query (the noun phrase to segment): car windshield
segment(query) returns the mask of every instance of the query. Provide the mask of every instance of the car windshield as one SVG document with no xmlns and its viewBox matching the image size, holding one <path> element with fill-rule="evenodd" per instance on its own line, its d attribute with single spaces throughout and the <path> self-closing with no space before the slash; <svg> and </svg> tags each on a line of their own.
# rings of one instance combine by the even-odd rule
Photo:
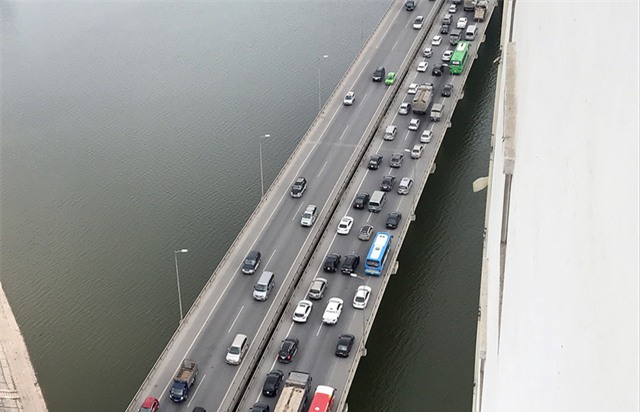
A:
<svg viewBox="0 0 640 412">
<path fill-rule="evenodd" d="M 245 265 L 252 266 L 255 264 L 255 260 L 247 258 L 244 263 Z"/>
<path fill-rule="evenodd" d="M 177 396 L 182 396 L 183 394 L 183 389 L 181 388 L 174 388 L 172 387 L 169 394 Z"/>
<path fill-rule="evenodd" d="M 255 286 L 255 290 L 258 291 L 266 291 L 266 285 L 259 284 Z"/>
<path fill-rule="evenodd" d="M 229 348 L 229 354 L 237 355 L 240 354 L 240 351 L 238 347 L 235 347 L 233 346 Z"/>
<path fill-rule="evenodd" d="M 355 299 L 356 302 L 361 303 L 365 301 L 363 300 L 365 300 L 363 296 L 357 296 Z"/>
<path fill-rule="evenodd" d="M 338 350 L 342 351 L 346 351 L 347 349 L 347 345 L 345 344 L 339 344 L 338 346 Z"/>
<path fill-rule="evenodd" d="M 304 213 L 303 215 L 303 219 L 304 218 L 308 219 L 311 218 L 312 215 L 309 213 Z"/>
</svg>

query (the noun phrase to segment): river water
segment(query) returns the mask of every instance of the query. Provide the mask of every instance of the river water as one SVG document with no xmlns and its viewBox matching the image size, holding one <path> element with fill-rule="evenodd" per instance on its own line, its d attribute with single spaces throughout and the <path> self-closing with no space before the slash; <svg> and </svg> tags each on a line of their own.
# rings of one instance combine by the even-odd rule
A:
<svg viewBox="0 0 640 412">
<path fill-rule="evenodd" d="M 22 329 L 50 412 L 123 410 L 177 326 L 179 318 L 173 250 L 188 247 L 189 252 L 179 257 L 183 303 L 187 311 L 260 198 L 259 135 L 272 134 L 263 146 L 265 183 L 269 185 L 316 115 L 319 95 L 324 102 L 388 7 L 389 1 L 252 0 L 248 1 L 153 2 L 149 1 L 95 2 L 1 2 L 2 40 L 1 63 L 2 118 L 0 148 L 0 273 L 6 293 Z M 430 178 L 400 256 L 400 270 L 388 288 L 349 398 L 350 411 L 470 410 L 485 194 L 472 194 L 471 181 L 487 173 L 495 74 L 492 62 L 498 52 L 499 18 L 495 18 L 437 161 L 437 172 Z"/>
</svg>

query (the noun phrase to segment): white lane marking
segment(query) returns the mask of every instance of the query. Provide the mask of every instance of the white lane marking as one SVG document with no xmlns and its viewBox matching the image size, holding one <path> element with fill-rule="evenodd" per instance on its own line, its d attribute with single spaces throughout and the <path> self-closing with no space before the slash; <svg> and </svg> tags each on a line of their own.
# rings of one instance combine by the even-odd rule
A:
<svg viewBox="0 0 640 412">
<path fill-rule="evenodd" d="M 234 320 L 227 333 L 230 333 L 238 319 L 244 308 L 244 304 L 240 309 L 240 310 L 236 316 Z"/>
<path fill-rule="evenodd" d="M 368 217 L 367 218 L 366 222 L 369 223 L 371 216 L 372 218 L 373 212 L 370 212 Z"/>
<path fill-rule="evenodd" d="M 345 129 L 341 135 L 339 139 L 339 140 L 343 140 L 342 139 L 347 131 L 349 127 L 349 125 L 347 125 Z"/>
<path fill-rule="evenodd" d="M 410 131 L 408 131 L 405 136 L 404 140 L 406 141 L 408 138 L 410 134 Z"/>
<path fill-rule="evenodd" d="M 398 42 L 397 40 L 391 50 L 393 52 L 398 43 Z"/>
<path fill-rule="evenodd" d="M 267 267 L 270 261 L 274 256 L 277 250 L 278 249 L 274 249 L 274 250 L 265 264 L 265 268 Z"/>
<path fill-rule="evenodd" d="M 301 217 L 299 216 L 301 208 L 305 205 L 302 202 L 294 214 L 291 220 L 292 221 L 296 220 L 297 219 Z"/>
<path fill-rule="evenodd" d="M 388 32 L 393 24 L 389 24 L 389 25 L 382 36 L 380 41 L 376 47 L 376 49 L 378 49 L 383 41 L 384 41 Z M 397 10 L 396 13 L 395 17 L 392 18 L 391 21 L 394 22 L 397 20 L 399 13 L 400 9 Z"/>
<path fill-rule="evenodd" d="M 361 102 L 364 102 L 365 98 L 367 97 L 368 93 L 365 93 L 365 94 L 361 100 Z"/>
<path fill-rule="evenodd" d="M 319 334 L 324 324 L 323 321 L 318 329 L 317 334 L 316 332 L 316 336 L 319 336 Z"/>
<path fill-rule="evenodd" d="M 195 389 L 192 395 L 191 393 L 189 397 L 189 401 L 187 404 L 188 407 L 190 407 L 191 403 L 200 387 L 204 382 L 206 378 L 207 375 L 205 373 L 199 382 L 198 386 Z"/>
<path fill-rule="evenodd" d="M 322 167 L 316 177 L 318 177 L 319 178 L 322 173 L 328 162 L 328 161 L 329 160 L 325 161 Z"/>
</svg>

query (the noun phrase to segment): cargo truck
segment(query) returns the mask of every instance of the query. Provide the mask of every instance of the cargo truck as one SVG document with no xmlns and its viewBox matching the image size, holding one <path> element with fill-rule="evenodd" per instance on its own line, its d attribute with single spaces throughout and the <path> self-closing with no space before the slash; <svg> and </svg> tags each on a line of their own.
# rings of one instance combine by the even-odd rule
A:
<svg viewBox="0 0 640 412">
<path fill-rule="evenodd" d="M 475 7 L 474 12 L 474 20 L 478 22 L 482 22 L 485 20 L 487 3 L 486 4 L 486 0 L 478 0 Z"/>
<path fill-rule="evenodd" d="M 441 119 L 442 113 L 444 109 L 444 105 L 441 103 L 434 103 L 432 107 L 430 114 L 430 119 L 435 122 L 439 121 Z"/>
<path fill-rule="evenodd" d="M 412 103 L 412 110 L 414 114 L 426 114 L 431 103 L 433 98 L 432 88 L 428 86 L 423 84 L 418 87 L 417 91 Z"/>
<path fill-rule="evenodd" d="M 274 412 L 299 412 L 303 411 L 307 402 L 311 386 L 312 377 L 306 372 L 293 371 L 290 372 L 275 406 Z"/>
<path fill-rule="evenodd" d="M 176 402 L 181 402 L 186 400 L 190 389 L 193 385 L 196 379 L 198 372 L 198 367 L 197 363 L 189 359 L 184 359 L 182 365 L 175 376 L 174 381 L 169 394 L 170 399 Z"/>
</svg>

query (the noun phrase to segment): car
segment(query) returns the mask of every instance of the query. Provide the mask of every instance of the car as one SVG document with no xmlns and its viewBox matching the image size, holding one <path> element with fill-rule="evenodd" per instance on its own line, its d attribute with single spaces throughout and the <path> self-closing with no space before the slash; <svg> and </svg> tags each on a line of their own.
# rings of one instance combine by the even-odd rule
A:
<svg viewBox="0 0 640 412">
<path fill-rule="evenodd" d="M 366 224 L 361 227 L 358 235 L 358 239 L 361 240 L 366 241 L 370 240 L 371 237 L 373 232 L 373 226 Z"/>
<path fill-rule="evenodd" d="M 307 187 L 307 181 L 305 177 L 298 177 L 294 182 L 291 188 L 290 195 L 290 196 L 294 198 L 298 198 L 302 197 L 302 196 L 305 191 Z"/>
<path fill-rule="evenodd" d="M 402 153 L 395 153 L 391 155 L 390 163 L 390 167 L 395 168 L 399 168 L 401 167 L 403 162 L 404 156 Z"/>
<path fill-rule="evenodd" d="M 452 4 L 449 6 L 448 13 L 453 14 L 455 14 L 457 12 L 457 8 L 456 4 Z"/>
<path fill-rule="evenodd" d="M 415 1 L 413 0 L 406 0 L 404 4 L 405 9 L 408 11 L 413 11 L 415 8 Z"/>
<path fill-rule="evenodd" d="M 138 412 L 157 412 L 159 408 L 159 400 L 153 397 L 147 397 L 139 409 Z"/>
<path fill-rule="evenodd" d="M 441 35 L 437 35 L 435 36 L 434 36 L 431 42 L 432 47 L 433 46 L 437 46 L 441 45 L 443 39 Z"/>
<path fill-rule="evenodd" d="M 261 260 L 261 253 L 255 250 L 251 250 L 246 256 L 241 269 L 244 274 L 252 274 L 256 271 L 260 264 Z"/>
<path fill-rule="evenodd" d="M 428 62 L 424 61 L 422 61 L 418 64 L 417 69 L 417 71 L 420 72 L 426 72 L 428 66 Z"/>
<path fill-rule="evenodd" d="M 278 352 L 278 356 L 277 360 L 281 363 L 289 363 L 292 361 L 298 350 L 299 342 L 298 338 L 288 337 L 282 341 L 280 348 Z"/>
<path fill-rule="evenodd" d="M 451 24 L 453 16 L 450 13 L 446 13 L 443 17 L 442 19 L 442 23 L 445 24 Z"/>
<path fill-rule="evenodd" d="M 310 315 L 313 305 L 312 301 L 306 300 L 300 300 L 293 314 L 293 321 L 301 323 L 305 323 Z"/>
<path fill-rule="evenodd" d="M 354 220 L 352 217 L 348 216 L 343 216 L 338 224 L 337 233 L 343 235 L 348 235 L 352 227 Z"/>
<path fill-rule="evenodd" d="M 417 131 L 420 125 L 420 119 L 416 118 L 412 118 L 409 124 L 408 129 L 412 131 Z"/>
<path fill-rule="evenodd" d="M 384 176 L 381 184 L 380 189 L 383 191 L 388 192 L 392 190 L 395 183 L 395 176 L 387 175 L 388 176 Z"/>
<path fill-rule="evenodd" d="M 443 88 L 441 95 L 444 97 L 450 97 L 452 94 L 454 88 L 453 84 L 449 83 L 447 83 Z"/>
<path fill-rule="evenodd" d="M 191 411 L 194 412 L 207 412 L 205 408 L 200 407 L 196 407 Z"/>
<path fill-rule="evenodd" d="M 399 115 L 407 115 L 411 110 L 411 104 L 407 102 L 403 102 L 400 106 L 398 112 Z"/>
<path fill-rule="evenodd" d="M 341 267 L 341 272 L 344 274 L 350 274 L 355 272 L 359 264 L 360 260 L 360 256 L 354 253 L 345 255 L 343 263 Z"/>
<path fill-rule="evenodd" d="M 341 255 L 337 253 L 329 253 L 326 257 L 323 266 L 323 271 L 328 272 L 332 273 L 336 271 L 340 264 L 341 259 Z"/>
<path fill-rule="evenodd" d="M 343 306 L 343 300 L 337 297 L 332 297 L 329 301 L 323 315 L 322 321 L 326 324 L 333 325 L 337 323 L 341 314 Z"/>
<path fill-rule="evenodd" d="M 357 309 L 365 309 L 368 303 L 372 290 L 370 286 L 362 285 L 358 287 L 353 300 L 353 307 Z"/>
<path fill-rule="evenodd" d="M 400 212 L 396 211 L 389 214 L 386 221 L 385 226 L 386 228 L 391 229 L 395 229 L 397 228 L 402 217 L 402 215 Z"/>
<path fill-rule="evenodd" d="M 315 205 L 308 205 L 304 212 L 303 213 L 301 219 L 301 225 L 307 227 L 311 227 L 314 223 L 317 217 L 317 206 Z"/>
<path fill-rule="evenodd" d="M 423 131 L 420 138 L 420 142 L 423 143 L 430 143 L 433 134 L 432 130 L 427 129 Z"/>
<path fill-rule="evenodd" d="M 389 86 L 394 84 L 396 79 L 396 73 L 394 72 L 390 72 L 386 77 L 385 81 L 385 85 Z"/>
<path fill-rule="evenodd" d="M 351 334 L 341 334 L 338 339 L 338 341 L 335 352 L 335 355 L 339 357 L 344 357 L 344 358 L 348 357 L 352 348 L 353 344 L 355 340 L 355 336 Z"/>
<path fill-rule="evenodd" d="M 442 57 L 442 61 L 447 62 L 449 62 L 451 59 L 453 55 L 453 51 L 451 50 L 447 50 L 443 53 Z"/>
<path fill-rule="evenodd" d="M 466 17 L 460 17 L 457 22 L 456 27 L 459 29 L 465 29 L 468 21 Z"/>
<path fill-rule="evenodd" d="M 357 194 L 353 202 L 353 207 L 356 209 L 364 209 L 366 206 L 368 202 L 370 197 L 369 193 L 364 192 L 362 193 Z"/>
<path fill-rule="evenodd" d="M 262 403 L 255 403 L 251 408 L 249 411 L 250 412 L 270 412 L 270 407 L 268 404 Z"/>
<path fill-rule="evenodd" d="M 382 155 L 378 154 L 373 154 L 375 155 L 371 155 L 371 156 L 368 163 L 368 168 L 371 170 L 377 170 L 381 163 L 382 163 L 383 157 Z"/>
<path fill-rule="evenodd" d="M 407 93 L 411 95 L 415 95 L 417 92 L 418 86 L 420 86 L 416 83 L 411 83 L 408 88 L 408 89 Z"/>
<path fill-rule="evenodd" d="M 430 58 L 433 54 L 433 49 L 430 47 L 428 47 L 423 50 L 423 56 L 427 58 Z"/>
<path fill-rule="evenodd" d="M 450 29 L 450 25 L 448 24 L 442 24 L 440 28 L 440 34 L 448 34 Z"/>
<path fill-rule="evenodd" d="M 309 299 L 320 300 L 323 296 L 328 284 L 327 280 L 323 278 L 315 278 L 311 283 L 309 288 L 308 295 Z"/>
<path fill-rule="evenodd" d="M 411 150 L 411 158 L 416 159 L 417 159 L 421 158 L 424 148 L 424 146 L 420 144 L 415 144 Z"/>
<path fill-rule="evenodd" d="M 383 66 L 379 66 L 374 72 L 372 78 L 373 81 L 376 82 L 381 82 L 385 76 L 385 69 Z"/>
<path fill-rule="evenodd" d="M 413 183 L 413 179 L 409 177 L 403 177 L 400 182 L 397 190 L 398 194 L 403 195 L 409 194 L 410 191 Z"/>
<path fill-rule="evenodd" d="M 346 95 L 343 100 L 343 104 L 346 106 L 348 106 L 352 105 L 355 101 L 356 97 L 355 98 L 355 94 L 353 91 L 349 91 Z"/>
<path fill-rule="evenodd" d="M 433 66 L 432 73 L 433 76 L 441 76 L 444 70 L 444 67 L 446 67 L 442 64 L 437 64 Z"/>
<path fill-rule="evenodd" d="M 433 90 L 433 83 L 429 82 L 426 82 L 421 85 L 424 86 L 428 89 L 431 90 Z"/>
<path fill-rule="evenodd" d="M 284 379 L 284 374 L 281 370 L 275 369 L 268 373 L 263 385 L 262 394 L 268 397 L 275 397 L 278 393 L 281 385 Z"/>
<path fill-rule="evenodd" d="M 417 16 L 413 24 L 413 29 L 414 29 L 418 30 L 422 28 L 424 21 L 424 16 Z"/>
</svg>

